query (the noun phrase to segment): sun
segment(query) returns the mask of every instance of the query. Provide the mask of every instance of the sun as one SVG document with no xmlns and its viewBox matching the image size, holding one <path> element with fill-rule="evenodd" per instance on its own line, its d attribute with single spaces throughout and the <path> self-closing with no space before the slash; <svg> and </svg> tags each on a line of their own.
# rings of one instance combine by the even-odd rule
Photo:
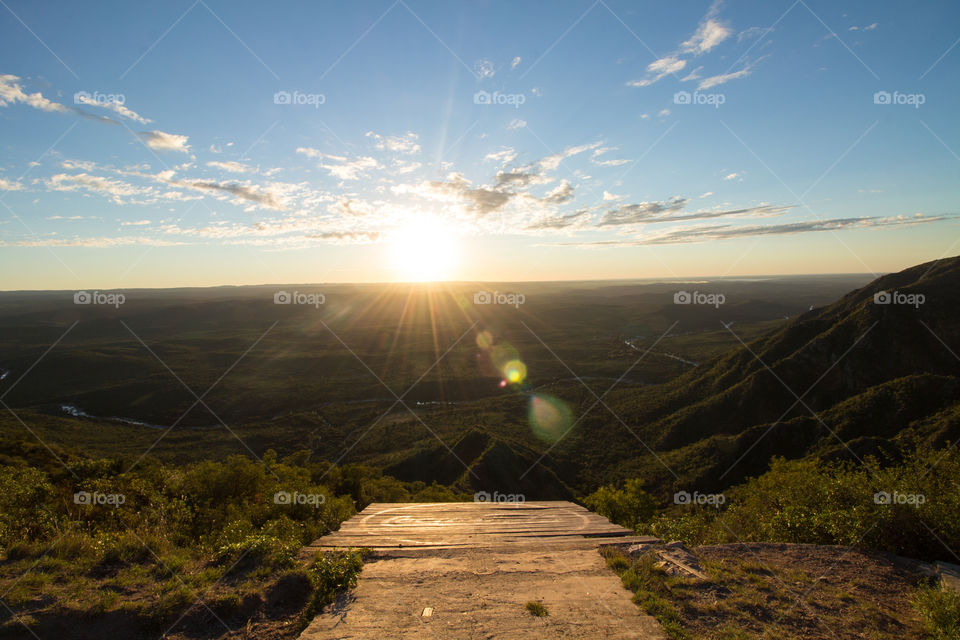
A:
<svg viewBox="0 0 960 640">
<path fill-rule="evenodd" d="M 430 282 L 448 280 L 459 256 L 457 235 L 454 229 L 441 220 L 431 218 L 412 221 L 391 233 L 388 242 L 389 246 L 391 267 L 400 281 Z"/>
</svg>

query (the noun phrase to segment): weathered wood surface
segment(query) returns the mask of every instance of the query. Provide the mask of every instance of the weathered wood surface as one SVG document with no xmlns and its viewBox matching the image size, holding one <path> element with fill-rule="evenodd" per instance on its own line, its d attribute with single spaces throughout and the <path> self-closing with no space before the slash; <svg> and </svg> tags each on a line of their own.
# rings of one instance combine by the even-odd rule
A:
<svg viewBox="0 0 960 640">
<path fill-rule="evenodd" d="M 305 555 L 338 547 L 366 547 L 374 551 L 365 564 L 357 588 L 317 616 L 301 636 L 302 640 L 406 638 L 450 639 L 485 638 L 534 639 L 558 638 L 581 639 L 591 638 L 648 640 L 665 638 L 656 621 L 642 612 L 597 551 L 599 544 L 650 542 L 656 539 L 639 536 L 569 502 L 494 503 L 373 504 L 343 524 L 339 531 L 324 537 L 304 549 Z M 532 599 L 542 602 L 550 612 L 544 619 L 531 616 L 523 606 Z"/>
<path fill-rule="evenodd" d="M 561 542 L 566 539 L 629 537 L 633 533 L 578 505 L 560 500 L 518 503 L 374 503 L 343 524 L 340 530 L 318 540 L 310 547 L 364 547 L 375 549 L 413 547 L 447 547 L 480 546 L 557 538 L 553 542 Z"/>
</svg>

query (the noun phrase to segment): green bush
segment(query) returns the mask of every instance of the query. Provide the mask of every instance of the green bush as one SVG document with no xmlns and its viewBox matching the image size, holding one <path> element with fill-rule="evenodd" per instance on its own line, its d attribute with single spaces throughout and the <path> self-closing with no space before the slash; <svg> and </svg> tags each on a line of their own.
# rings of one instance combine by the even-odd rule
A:
<svg viewBox="0 0 960 640">
<path fill-rule="evenodd" d="M 308 568 L 308 575 L 314 590 L 310 603 L 304 612 L 301 621 L 301 626 L 305 627 L 313 617 L 334 600 L 339 594 L 355 587 L 363 564 L 363 558 L 369 551 L 365 549 L 355 550 L 320 551 Z"/>
<path fill-rule="evenodd" d="M 648 522 L 656 511 L 656 505 L 653 499 L 643 488 L 639 479 L 628 479 L 622 489 L 612 486 L 602 487 L 582 500 L 585 506 L 614 522 L 628 528 L 636 530 L 640 525 Z"/>
<path fill-rule="evenodd" d="M 680 540 L 692 545 L 745 541 L 756 541 L 844 545 L 887 551 L 916 558 L 949 560 L 947 548 L 960 548 L 960 461 L 956 450 L 936 451 L 917 447 L 896 460 L 865 459 L 863 465 L 852 462 L 825 462 L 814 459 L 796 460 L 774 459 L 768 472 L 723 492 L 727 500 L 722 508 L 692 505 L 674 506 L 655 514 L 638 480 L 628 481 L 624 488 L 604 487 L 584 499 L 585 505 L 619 524 L 667 540 Z M 887 504 L 881 496 L 894 496 Z"/>
<path fill-rule="evenodd" d="M 913 601 L 914 605 L 921 615 L 933 640 L 960 640 L 960 594 L 950 589 L 942 589 L 937 585 L 927 585 L 920 588 Z"/>
</svg>

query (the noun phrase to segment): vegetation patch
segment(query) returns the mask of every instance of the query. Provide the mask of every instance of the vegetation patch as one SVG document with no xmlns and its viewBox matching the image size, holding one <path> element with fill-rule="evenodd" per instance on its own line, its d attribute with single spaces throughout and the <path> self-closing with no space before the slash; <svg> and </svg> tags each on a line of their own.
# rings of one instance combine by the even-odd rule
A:
<svg viewBox="0 0 960 640">
<path fill-rule="evenodd" d="M 810 639 L 827 637 L 887 640 L 925 637 L 923 621 L 910 597 L 917 592 L 920 577 L 909 570 L 894 568 L 887 557 L 850 548 L 773 544 L 703 546 L 695 550 L 708 581 L 668 575 L 649 553 L 634 560 L 612 546 L 602 549 L 608 565 L 619 574 L 625 587 L 634 592 L 634 602 L 658 620 L 670 639 L 748 640 L 778 638 Z M 930 609 L 941 612 L 945 607 L 931 604 Z"/>
<path fill-rule="evenodd" d="M 546 617 L 550 614 L 547 608 L 542 602 L 536 601 L 530 601 L 526 603 L 525 608 L 531 615 L 538 617 Z"/>
<path fill-rule="evenodd" d="M 960 639 L 960 593 L 950 589 L 944 589 L 937 585 L 922 585 L 915 596 L 914 604 L 923 619 L 932 640 L 955 640 Z"/>
<path fill-rule="evenodd" d="M 689 546 L 741 542 L 779 542 L 853 546 L 927 560 L 953 560 L 948 549 L 960 548 L 960 456 L 956 447 L 937 450 L 915 446 L 897 458 L 864 457 L 864 462 L 772 459 L 768 472 L 714 495 L 723 499 L 697 505 L 694 494 L 686 493 L 680 504 L 661 505 L 641 488 L 640 480 L 628 480 L 623 486 L 605 486 L 583 499 L 585 505 L 616 523 L 663 540 L 679 540 Z"/>
<path fill-rule="evenodd" d="M 117 459 L 91 459 L 60 451 L 62 464 L 50 456 L 37 456 L 29 445 L 0 441 L 0 453 L 8 462 L 0 467 L 0 590 L 9 609 L 0 616 L 0 637 L 18 638 L 31 633 L 41 637 L 101 638 L 109 636 L 132 638 L 223 638 L 242 628 L 268 639 L 294 638 L 318 612 L 342 592 L 354 587 L 362 565 L 362 550 L 324 553 L 304 564 L 296 558 L 304 545 L 335 529 L 369 501 L 392 496 L 415 500 L 419 490 L 434 498 L 438 489 L 419 483 L 403 483 L 361 466 L 336 467 L 324 462 L 308 463 L 298 454 L 280 460 L 269 450 L 261 463 L 241 456 L 186 465 L 173 465 Z M 23 451 L 32 452 L 27 464 Z"/>
</svg>

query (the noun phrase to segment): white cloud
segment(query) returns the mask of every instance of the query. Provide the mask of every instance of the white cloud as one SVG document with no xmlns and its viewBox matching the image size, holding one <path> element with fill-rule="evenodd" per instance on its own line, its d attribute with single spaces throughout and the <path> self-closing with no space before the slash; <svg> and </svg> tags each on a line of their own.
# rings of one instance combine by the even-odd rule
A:
<svg viewBox="0 0 960 640">
<path fill-rule="evenodd" d="M 18 191 L 24 189 L 23 185 L 19 182 L 5 179 L 0 176 L 0 190 L 5 191 Z"/>
<path fill-rule="evenodd" d="M 739 173 L 733 172 L 723 177 L 723 180 L 727 181 L 735 179 L 739 177 Z"/>
<path fill-rule="evenodd" d="M 711 50 L 729 37 L 732 33 L 731 29 L 714 18 L 709 18 L 700 24 L 695 34 L 681 45 L 683 50 L 691 53 L 696 56 L 701 55 Z"/>
<path fill-rule="evenodd" d="M 769 28 L 755 26 L 746 29 L 739 33 L 737 37 L 738 42 L 742 42 L 743 40 L 756 38 L 762 36 L 773 29 Z"/>
<path fill-rule="evenodd" d="M 563 160 L 567 158 L 596 148 L 600 146 L 602 142 L 598 142 L 585 144 L 566 148 L 562 152 L 548 156 L 540 160 L 538 164 L 545 171 L 557 169 Z"/>
<path fill-rule="evenodd" d="M 116 204 L 128 204 L 135 196 L 145 196 L 149 198 L 154 195 L 153 187 L 141 187 L 122 181 L 86 173 L 74 174 L 60 173 L 41 180 L 48 190 L 65 192 L 84 191 L 106 195 Z"/>
<path fill-rule="evenodd" d="M 750 73 L 750 69 L 745 67 L 739 71 L 712 76 L 702 80 L 698 86 L 698 89 L 703 90 L 711 88 L 725 83 L 732 80 L 748 76 Z"/>
<path fill-rule="evenodd" d="M 29 94 L 25 92 L 20 84 L 18 76 L 8 74 L 0 76 L 0 107 L 21 103 L 40 110 L 49 112 L 70 113 L 92 120 L 112 124 L 118 124 L 117 120 L 104 116 L 95 115 L 72 105 L 64 105 L 48 99 L 39 92 Z M 104 105 L 96 105 L 111 109 L 120 114 L 141 121 L 150 122 L 120 105 L 109 106 Z"/>
<path fill-rule="evenodd" d="M 518 155 L 512 147 L 505 147 L 499 151 L 488 153 L 485 157 L 485 161 L 494 161 L 500 165 L 504 165 L 514 161 Z"/>
<path fill-rule="evenodd" d="M 713 195 L 713 193 L 712 191 L 708 191 L 697 197 L 701 199 L 706 198 Z"/>
<path fill-rule="evenodd" d="M 673 74 L 682 70 L 686 65 L 686 60 L 681 59 L 673 55 L 671 55 L 654 61 L 647 66 L 648 77 L 642 79 L 628 82 L 628 86 L 641 87 L 648 86 L 658 81 L 667 75 Z"/>
<path fill-rule="evenodd" d="M 695 80 L 701 78 L 700 73 L 703 69 L 703 66 L 699 66 L 692 70 L 685 76 L 680 79 L 681 82 L 685 82 Z"/>
<path fill-rule="evenodd" d="M 338 156 L 324 153 L 314 148 L 306 147 L 298 147 L 295 152 L 309 157 L 328 161 L 325 165 L 322 161 L 319 166 L 329 171 L 329 174 L 342 180 L 355 180 L 368 171 L 382 166 L 373 157 L 360 157 L 354 160 L 350 160 L 345 156 Z M 371 131 L 368 135 L 375 136 Z"/>
<path fill-rule="evenodd" d="M 479 59 L 474 65 L 474 71 L 478 78 L 479 79 L 493 78 L 496 72 L 495 67 L 492 61 L 485 59 Z"/>
<path fill-rule="evenodd" d="M 372 157 L 360 157 L 354 160 L 348 161 L 345 157 L 331 156 L 324 156 L 325 158 L 335 160 L 337 163 L 329 164 L 320 164 L 321 167 L 328 170 L 331 175 L 342 180 L 355 180 L 359 178 L 361 174 L 380 166 L 378 162 Z"/>
<path fill-rule="evenodd" d="M 520 119 L 513 119 L 506 127 L 507 130 L 516 130 L 527 126 L 527 121 Z"/>
<path fill-rule="evenodd" d="M 141 132 L 140 135 L 151 149 L 167 151 L 189 152 L 190 148 L 187 142 L 189 136 L 167 133 L 157 130 Z"/>
<path fill-rule="evenodd" d="M 573 197 L 574 188 L 567 180 L 563 180 L 560 185 L 550 191 L 544 196 L 543 200 L 547 202 L 559 204 L 565 203 L 571 200 Z"/>
<path fill-rule="evenodd" d="M 617 201 L 623 198 L 625 196 L 615 194 L 605 191 L 603 191 L 602 197 L 603 201 Z"/>
<path fill-rule="evenodd" d="M 250 173 L 254 171 L 254 169 L 242 163 L 234 161 L 208 161 L 207 166 L 218 168 L 225 171 L 236 173 Z"/>
<path fill-rule="evenodd" d="M 153 121 L 142 116 L 128 108 L 122 103 L 113 100 L 101 101 L 94 100 L 90 95 L 79 92 L 74 97 L 76 103 L 90 106 L 107 109 L 123 117 L 137 122 L 141 124 L 147 124 Z"/>
<path fill-rule="evenodd" d="M 369 130 L 365 135 L 376 140 L 376 148 L 383 150 L 388 150 L 406 154 L 415 154 L 421 152 L 421 146 L 417 143 L 418 137 L 416 133 L 408 132 L 401 136 L 383 136 Z"/>
<path fill-rule="evenodd" d="M 853 26 L 849 27 L 848 31 L 870 31 L 875 30 L 879 25 L 875 22 L 871 24 L 863 27 Z"/>
<path fill-rule="evenodd" d="M 596 165 L 601 166 L 620 166 L 628 163 L 630 161 L 626 159 L 614 159 L 606 160 L 598 159 L 599 156 L 609 152 L 618 150 L 618 147 L 601 147 L 596 149 L 595 149 L 591 155 L 591 162 Z"/>
<path fill-rule="evenodd" d="M 134 245 L 139 246 L 178 246 L 186 243 L 181 242 L 141 236 L 137 237 L 93 237 L 83 238 L 79 237 L 67 238 L 51 237 L 18 241 L 0 241 L 0 246 L 13 246 L 32 247 L 51 246 L 72 247 L 103 248 Z"/>
<path fill-rule="evenodd" d="M 698 86 L 698 90 L 705 90 L 725 83 L 732 80 L 748 76 L 752 73 L 754 67 L 760 62 L 770 56 L 765 55 L 752 62 L 748 60 L 744 64 L 743 68 L 737 71 L 708 77 L 702 80 Z"/>
<path fill-rule="evenodd" d="M 65 106 L 47 99 L 39 92 L 28 94 L 24 92 L 19 82 L 20 78 L 14 75 L 0 75 L 0 108 L 16 103 L 22 103 L 37 109 L 50 112 L 69 112 L 70 110 Z"/>
<path fill-rule="evenodd" d="M 699 57 L 713 50 L 733 34 L 731 28 L 716 18 L 719 8 L 719 2 L 714 2 L 692 36 L 680 44 L 677 50 L 662 57 L 647 66 L 645 77 L 628 82 L 629 86 L 644 87 L 655 83 L 668 75 L 677 73 L 686 68 L 689 58 Z M 730 72 L 708 77 L 700 83 L 699 89 L 705 89 L 751 74 L 752 66 L 748 61 L 743 68 L 735 72 Z M 698 66 L 679 80 L 686 82 L 700 79 L 703 66 Z M 738 35 L 738 40 L 759 35 L 752 27 Z"/>
<path fill-rule="evenodd" d="M 665 117 L 670 115 L 671 113 L 670 109 L 665 108 L 658 112 L 658 117 Z"/>
<path fill-rule="evenodd" d="M 318 150 L 314 148 L 306 147 L 298 147 L 295 151 L 296 153 L 304 155 L 310 158 L 314 158 L 323 157 L 324 154 Z"/>
<path fill-rule="evenodd" d="M 422 163 L 418 162 L 405 163 L 401 162 L 396 162 L 392 168 L 392 173 L 399 175 L 410 173 L 422 167 Z"/>
<path fill-rule="evenodd" d="M 522 59 L 519 55 L 512 60 L 510 67 L 511 65 L 511 70 L 516 69 L 517 65 L 518 67 L 522 61 Z"/>
<path fill-rule="evenodd" d="M 124 221 L 120 223 L 120 226 L 143 226 L 151 224 L 151 220 L 144 219 L 143 220 L 131 221 Z"/>
</svg>

